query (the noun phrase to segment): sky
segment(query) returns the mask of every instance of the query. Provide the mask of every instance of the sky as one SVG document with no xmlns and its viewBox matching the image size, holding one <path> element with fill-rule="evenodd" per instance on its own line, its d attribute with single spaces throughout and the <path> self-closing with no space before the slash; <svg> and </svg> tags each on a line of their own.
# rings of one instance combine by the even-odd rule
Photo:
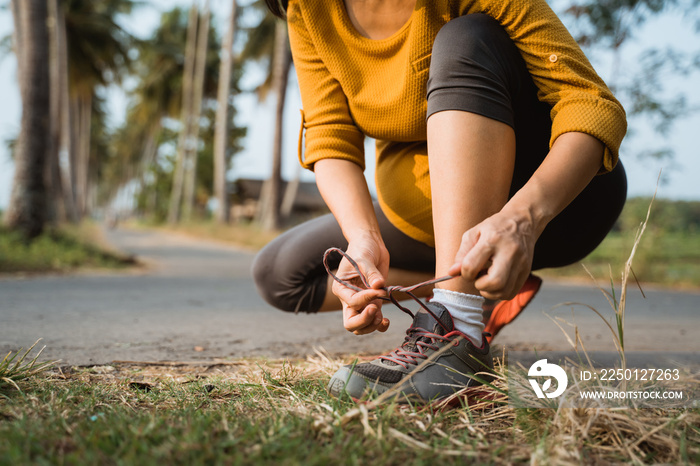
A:
<svg viewBox="0 0 700 466">
<path fill-rule="evenodd" d="M 655 146 L 659 137 L 642 124 L 636 128 L 636 136 L 623 145 L 622 159 L 627 171 L 629 184 L 629 196 L 649 196 L 654 193 L 659 172 L 662 168 L 666 182 L 659 187 L 658 196 L 671 199 L 700 200 L 700 145 L 696 141 L 700 120 L 699 112 L 678 122 L 666 137 L 676 154 L 672 161 L 663 163 L 639 159 L 634 156 L 635 151 L 648 146 Z M 248 127 L 248 135 L 244 142 L 244 150 L 236 156 L 228 178 L 266 178 L 270 173 L 274 108 L 274 99 L 260 103 L 254 96 L 244 95 L 237 98 L 238 111 L 237 124 Z M 16 60 L 11 54 L 0 58 L 0 209 L 5 209 L 9 201 L 13 170 L 5 142 L 19 133 L 21 103 L 16 80 Z M 630 49 L 652 44 L 659 46 L 666 44 L 688 49 L 698 43 L 698 36 L 693 34 L 691 22 L 677 15 L 667 15 L 649 23 L 638 34 L 638 41 Z M 296 80 L 291 79 L 286 109 L 284 131 L 283 176 L 290 179 L 300 172 L 303 180 L 313 180 L 313 174 L 300 170 L 297 160 L 297 140 L 299 132 L 301 105 Z M 125 28 L 138 37 L 147 37 L 158 24 L 160 12 L 177 5 L 191 6 L 192 0 L 150 0 L 124 23 Z M 692 104 L 700 108 L 700 88 L 697 84 L 700 77 L 697 73 L 689 78 L 667 76 L 667 83 L 673 88 L 684 91 Z M 108 90 L 111 125 L 119 125 L 124 119 L 127 101 L 122 91 L 116 88 Z M 221 31 L 229 14 L 230 4 L 227 0 L 211 0 L 217 28 Z M 0 38 L 12 32 L 12 18 L 8 9 L 0 9 Z M 367 146 L 367 177 L 372 191 L 374 173 L 372 161 L 373 149 L 369 140 Z M 600 75 L 606 80 L 606 71 L 613 68 L 608 58 L 598 63 L 594 57 L 592 61 Z M 244 86 L 251 86 L 255 78 L 251 72 L 243 81 Z M 6 6 L 8 0 L 0 0 L 0 6 Z"/>
</svg>

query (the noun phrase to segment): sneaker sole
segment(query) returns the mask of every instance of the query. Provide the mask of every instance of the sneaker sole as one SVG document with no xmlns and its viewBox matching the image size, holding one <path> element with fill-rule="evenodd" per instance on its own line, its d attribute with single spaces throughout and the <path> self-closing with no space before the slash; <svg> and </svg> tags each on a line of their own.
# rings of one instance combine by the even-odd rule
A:
<svg viewBox="0 0 700 466">
<path fill-rule="evenodd" d="M 331 379 L 328 386 L 328 393 L 336 398 L 349 397 L 356 403 L 361 404 L 370 403 L 372 399 L 366 399 L 369 392 L 374 396 L 378 396 L 390 390 L 390 388 L 360 377 L 352 377 L 352 370 L 343 366 Z M 386 402 L 395 401 L 399 404 L 407 404 L 411 403 L 424 405 L 428 408 L 438 410 L 460 408 L 465 404 L 470 407 L 488 400 L 493 401 L 495 394 L 480 387 L 474 387 L 459 395 L 444 397 L 430 401 L 414 398 L 409 398 L 398 393 Z"/>
<path fill-rule="evenodd" d="M 328 391 L 334 397 L 339 398 L 346 394 L 356 401 L 363 398 L 367 392 L 371 392 L 379 396 L 390 388 L 358 376 L 352 377 L 353 373 L 351 369 L 347 367 L 341 367 L 331 379 L 329 382 Z"/>
</svg>

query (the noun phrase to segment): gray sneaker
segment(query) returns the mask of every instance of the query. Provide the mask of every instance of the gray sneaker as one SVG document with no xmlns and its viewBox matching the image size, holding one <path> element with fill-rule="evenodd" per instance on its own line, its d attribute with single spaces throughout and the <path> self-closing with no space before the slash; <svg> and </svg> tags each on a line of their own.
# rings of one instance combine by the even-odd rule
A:
<svg viewBox="0 0 700 466">
<path fill-rule="evenodd" d="M 397 387 L 395 399 L 400 402 L 434 402 L 445 398 L 466 387 L 474 387 L 492 378 L 487 374 L 494 368 L 489 345 L 484 336 L 478 347 L 463 334 L 455 329 L 452 318 L 446 308 L 438 303 L 430 302 L 414 316 L 413 324 L 408 330 L 403 344 L 392 352 L 369 362 L 341 367 L 331 378 L 328 389 L 331 395 L 338 397 L 345 393 L 355 400 L 378 395 Z M 474 375 L 480 380 L 470 377 Z"/>
</svg>

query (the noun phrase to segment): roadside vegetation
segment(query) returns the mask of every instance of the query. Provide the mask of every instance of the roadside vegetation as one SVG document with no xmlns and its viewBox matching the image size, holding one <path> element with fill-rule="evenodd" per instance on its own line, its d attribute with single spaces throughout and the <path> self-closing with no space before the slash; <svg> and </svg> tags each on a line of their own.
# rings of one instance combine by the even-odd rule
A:
<svg viewBox="0 0 700 466">
<path fill-rule="evenodd" d="M 240 222 L 223 225 L 211 219 L 197 221 L 182 222 L 177 225 L 171 226 L 157 222 L 131 221 L 126 223 L 129 228 L 161 229 L 166 231 L 179 233 L 190 236 L 232 244 L 256 252 L 279 235 L 280 231 L 271 231 L 263 229 L 258 222 Z"/>
<path fill-rule="evenodd" d="M 320 353 L 301 362 L 252 360 L 213 362 L 195 366 L 183 364 L 120 364 L 80 368 L 64 368 L 18 383 L 21 390 L 10 386 L 0 390 L 0 463 L 5 464 L 319 464 L 455 464 L 614 464 L 623 463 L 699 464 L 700 458 L 700 410 L 596 409 L 516 408 L 506 402 L 504 382 L 496 382 L 492 399 L 467 408 L 432 410 L 389 403 L 376 407 L 330 398 L 325 387 L 329 377 L 340 364 L 352 362 L 352 358 L 335 359 Z"/>
<path fill-rule="evenodd" d="M 39 342 L 38 340 L 28 350 L 8 353 L 0 362 L 0 391 L 11 386 L 21 391 L 17 382 L 30 378 L 45 371 L 53 366 L 55 362 L 49 361 L 39 363 L 38 360 L 43 350 L 43 348 L 37 352 L 31 360 L 26 361 L 29 355 Z"/>
<path fill-rule="evenodd" d="M 675 201 L 656 199 L 653 204 L 647 229 L 638 246 L 633 269 L 634 277 L 641 282 L 686 289 L 700 289 L 700 201 Z M 589 275 L 582 264 L 596 277 L 605 277 L 610 275 L 611 265 L 624 263 L 635 241 L 635 233 L 651 202 L 650 198 L 641 197 L 629 199 L 614 229 L 597 249 L 580 263 L 563 268 L 546 270 L 541 272 L 543 276 L 574 278 L 590 283 Z M 620 276 L 613 276 L 616 282 Z"/>
<path fill-rule="evenodd" d="M 32 241 L 28 241 L 19 233 L 0 226 L 0 274 L 19 273 L 64 272 L 84 268 L 118 269 L 134 265 L 136 263 L 134 259 L 111 250 L 102 242 L 99 227 L 93 223 L 84 222 L 79 225 L 69 225 L 48 229 Z"/>
<path fill-rule="evenodd" d="M 700 201 L 673 201 L 655 198 L 646 232 L 638 245 L 632 279 L 636 278 L 641 283 L 686 289 L 700 289 Z M 564 268 L 548 269 L 536 272 L 546 277 L 572 279 L 590 283 L 590 276 L 586 269 L 595 277 L 609 277 L 611 265 L 625 263 L 635 241 L 635 234 L 651 202 L 651 197 L 630 198 L 613 230 L 597 249 L 582 261 Z M 278 235 L 280 231 L 265 231 L 255 222 L 237 223 L 222 225 L 211 219 L 194 222 L 183 222 L 175 226 L 165 226 L 162 222 L 140 223 L 130 223 L 131 226 L 164 228 L 194 236 L 231 243 L 252 250 L 258 250 Z M 618 283 L 621 277 L 614 275 L 613 280 Z"/>
<path fill-rule="evenodd" d="M 515 377 L 505 369 L 502 357 L 495 360 L 495 380 L 479 390 L 469 408 L 463 402 L 456 407 L 399 405 L 386 398 L 391 391 L 370 402 L 357 404 L 350 400 L 330 398 L 325 388 L 329 378 L 339 366 L 358 360 L 357 356 L 334 357 L 317 349 L 313 355 L 297 361 L 248 359 L 184 363 L 115 362 L 109 365 L 85 367 L 56 367 L 40 376 L 23 365 L 0 367 L 0 380 L 13 379 L 0 384 L 0 464 L 330 464 L 517 464 L 700 464 L 700 406 L 641 408 L 631 402 L 622 408 L 604 409 L 595 401 L 573 408 L 560 399 L 543 401 L 537 408 L 526 408 L 510 402 L 519 397 L 509 382 Z M 620 356 L 620 369 L 627 368 L 624 346 L 625 297 L 633 260 L 647 222 L 636 233 L 634 246 L 624 268 L 620 291 L 602 290 L 610 299 L 611 310 L 594 310 L 609 328 Z M 685 370 L 683 379 L 672 388 L 697 395 L 698 375 Z M 609 386 L 594 380 L 596 386 L 625 390 L 646 388 L 625 381 Z M 572 346 L 585 354 L 580 333 L 575 328 Z"/>
<path fill-rule="evenodd" d="M 700 289 L 700 235 L 680 232 L 652 232 L 640 244 L 639 256 L 633 271 L 640 282 L 684 289 Z M 606 276 L 609 272 L 609 264 L 619 263 L 626 251 L 630 250 L 633 239 L 629 233 L 621 232 L 612 232 L 595 252 L 579 263 L 564 268 L 545 271 L 544 275 L 551 277 L 560 277 L 575 278 L 588 281 L 589 277 L 581 265 L 582 263 L 595 277 Z"/>
<path fill-rule="evenodd" d="M 0 464 L 277 464 L 421 464 L 452 463 L 535 464 L 700 463 L 700 409 L 673 409 L 517 408 L 507 403 L 502 366 L 497 364 L 499 376 L 482 403 L 466 408 L 431 410 L 393 404 L 361 405 L 329 397 L 324 387 L 333 371 L 356 357 L 335 358 L 321 352 L 301 361 L 227 360 L 199 364 L 118 363 L 92 367 L 63 367 L 39 362 L 38 356 L 21 350 L 9 353 L 0 364 Z M 265 68 L 265 83 L 257 89 L 262 99 L 268 90 L 277 100 L 275 126 L 280 132 L 290 63 L 284 28 L 263 13 L 264 2 L 250 2 L 240 15 L 232 8 L 226 33 L 243 52 L 226 74 L 220 58 L 234 50 L 211 25 L 223 22 L 195 2 L 189 12 L 178 8 L 163 12 L 159 25 L 151 36 L 136 40 L 119 26 L 120 18 L 129 22 L 140 3 L 129 0 L 78 2 L 9 1 L 17 27 L 9 41 L 20 62 L 34 65 L 21 70 L 21 81 L 40 87 L 43 92 L 22 92 L 24 109 L 50 118 L 26 118 L 14 147 L 15 178 L 6 229 L 0 230 L 0 273 L 60 271 L 83 267 L 120 267 L 129 261 L 102 249 L 88 226 L 51 228 L 47 223 L 49 209 L 57 213 L 59 222 L 76 222 L 109 205 L 124 190 L 131 190 L 139 208 L 174 224 L 203 213 L 211 198 L 221 196 L 219 221 L 226 224 L 226 176 L 246 130 L 233 124 L 237 109 L 234 100 L 247 64 Z M 698 228 L 697 205 L 656 202 L 647 236 L 639 244 L 634 273 L 639 280 L 698 287 Z M 640 50 L 643 73 L 629 73 L 633 81 L 617 80 L 616 89 L 632 119 L 662 117 L 653 129 L 662 136 L 674 119 L 690 114 L 683 95 L 661 93 L 670 64 L 674 76 L 690 75 L 697 64 L 692 53 Z M 614 1 L 567 9 L 581 24 L 577 39 L 585 46 L 612 50 L 616 62 L 623 56 L 621 46 L 643 22 L 665 8 L 636 1 Z M 622 264 L 630 253 L 640 219 L 630 201 L 619 227 L 586 262 L 596 277 L 607 277 L 610 264 Z M 128 115 L 122 125 L 110 128 L 103 88 L 130 82 Z M 265 229 L 275 230 L 278 217 L 281 151 L 278 145 L 270 155 L 273 163 Z M 257 247 L 270 240 L 252 227 L 244 238 L 227 236 L 238 227 L 213 230 L 204 224 L 183 229 Z M 621 366 L 625 364 L 623 340 L 624 310 L 621 299 L 614 307 Z M 663 156 L 669 151 L 652 146 L 639 155 Z M 218 109 L 229 124 L 216 125 Z M 625 269 L 622 288 L 633 279 Z M 214 146 L 218 126 L 223 144 Z M 637 201 L 645 214 L 649 199 Z M 625 55 L 627 64 L 638 58 Z M 29 100 L 28 96 L 56 97 Z"/>
</svg>

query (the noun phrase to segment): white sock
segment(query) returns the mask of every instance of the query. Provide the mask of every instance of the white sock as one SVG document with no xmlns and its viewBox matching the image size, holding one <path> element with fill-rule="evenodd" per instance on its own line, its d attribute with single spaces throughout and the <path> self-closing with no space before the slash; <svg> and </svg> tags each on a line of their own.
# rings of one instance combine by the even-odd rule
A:
<svg viewBox="0 0 700 466">
<path fill-rule="evenodd" d="M 442 304 L 449 311 L 454 323 L 455 329 L 463 333 L 477 346 L 481 346 L 484 327 L 482 320 L 484 297 L 435 288 L 434 291 L 434 296 L 430 301 Z"/>
</svg>

